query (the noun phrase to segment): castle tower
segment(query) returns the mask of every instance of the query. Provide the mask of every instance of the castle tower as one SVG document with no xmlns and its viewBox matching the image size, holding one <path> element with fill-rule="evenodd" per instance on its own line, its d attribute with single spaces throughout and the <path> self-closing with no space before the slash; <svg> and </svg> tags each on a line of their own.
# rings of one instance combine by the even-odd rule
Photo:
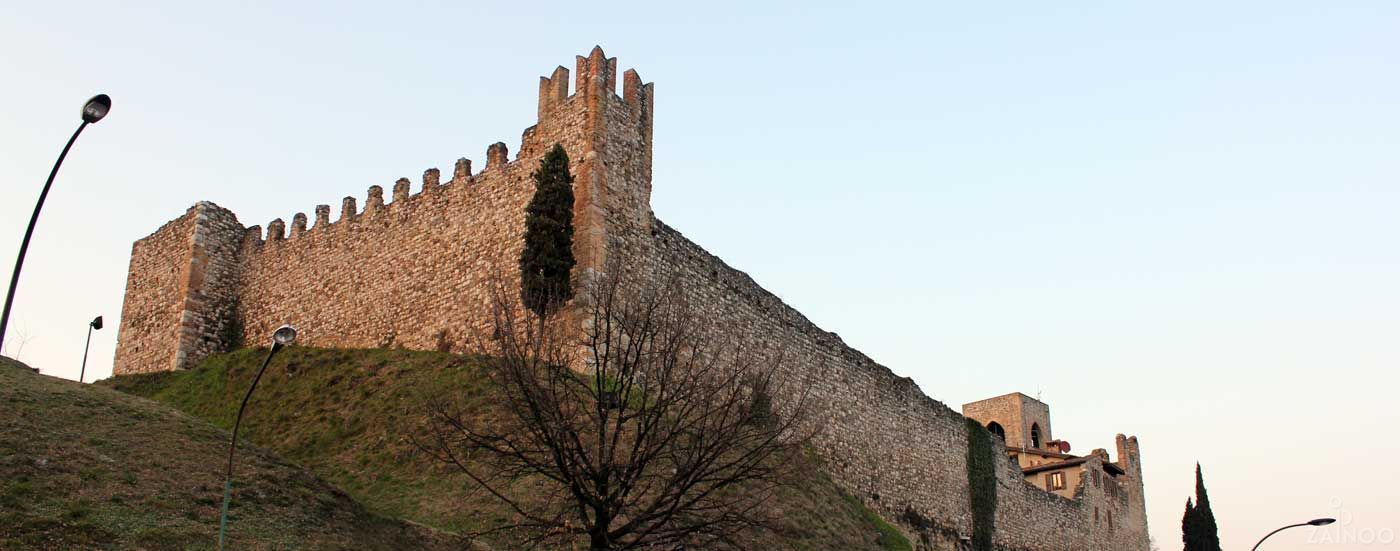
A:
<svg viewBox="0 0 1400 551">
<path fill-rule="evenodd" d="M 1048 405 L 1024 394 L 1018 392 L 969 403 L 962 406 L 963 415 L 979 422 L 990 431 L 1004 439 L 1008 447 L 1038 450 L 1050 450 L 1049 444 L 1053 439 Z"/>
<path fill-rule="evenodd" d="M 126 295 L 123 306 L 113 373 L 120 374 L 187 369 L 225 345 L 237 294 L 237 251 L 245 229 L 231 212 L 209 202 L 198 202 L 184 214 L 133 245 Z"/>
<path fill-rule="evenodd" d="M 600 46 L 595 46 L 587 56 L 576 56 L 573 95 L 569 94 L 570 71 L 561 65 L 547 77 L 540 77 L 537 124 L 524 132 L 521 157 L 539 158 L 555 143 L 563 144 L 571 160 L 571 170 L 575 178 L 575 254 L 581 271 L 603 268 L 609 250 L 628 234 L 646 234 L 650 231 L 652 215 L 650 206 L 652 151 L 653 83 L 643 84 L 637 72 L 629 69 L 623 76 L 623 94 L 616 95 L 617 58 L 607 58 Z"/>
</svg>

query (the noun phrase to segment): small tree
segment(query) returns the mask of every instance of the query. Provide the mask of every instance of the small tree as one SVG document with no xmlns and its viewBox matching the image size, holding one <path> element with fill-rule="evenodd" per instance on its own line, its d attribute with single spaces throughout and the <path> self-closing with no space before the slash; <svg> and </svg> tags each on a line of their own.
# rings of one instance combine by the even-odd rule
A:
<svg viewBox="0 0 1400 551">
<path fill-rule="evenodd" d="M 569 171 L 569 159 L 563 147 L 556 143 L 540 162 L 540 166 L 532 175 L 537 188 L 526 210 L 524 245 L 520 258 L 521 298 L 526 307 L 540 317 L 572 297 L 570 273 L 576 262 L 572 252 L 574 198 L 572 189 L 573 177 Z"/>
<path fill-rule="evenodd" d="M 1182 535 L 1184 546 L 1182 551 L 1194 551 L 1198 548 L 1197 543 L 1197 524 L 1195 512 L 1195 507 L 1192 498 L 1188 497 L 1182 519 Z"/>
<path fill-rule="evenodd" d="M 692 545 L 742 547 L 733 537 L 740 529 L 768 526 L 770 512 L 762 508 L 778 488 L 791 482 L 788 476 L 813 433 L 806 385 L 784 376 L 782 352 L 753 344 L 688 304 L 677 285 L 653 285 L 623 280 L 618 269 L 588 280 L 575 304 L 584 330 L 515 316 L 519 309 L 501 299 L 509 295 L 497 284 L 494 330 L 484 352 L 490 359 L 491 394 L 484 399 L 506 412 L 486 418 L 481 410 L 449 402 L 433 403 L 430 417 L 431 439 L 419 446 L 455 468 L 513 511 L 516 518 L 485 532 L 504 531 L 522 544 L 558 547 L 585 538 L 591 550 L 669 549 Z"/>
<path fill-rule="evenodd" d="M 28 325 L 26 324 L 16 328 L 14 337 L 6 342 L 4 347 L 0 349 L 0 354 L 6 354 L 16 361 L 22 361 L 22 354 L 25 347 L 34 337 L 31 332 Z"/>
<path fill-rule="evenodd" d="M 1198 462 L 1196 469 L 1196 494 L 1194 503 L 1188 498 L 1182 524 L 1183 533 L 1184 551 L 1221 551 L 1218 535 L 1218 529 L 1204 484 L 1201 468 Z"/>
</svg>

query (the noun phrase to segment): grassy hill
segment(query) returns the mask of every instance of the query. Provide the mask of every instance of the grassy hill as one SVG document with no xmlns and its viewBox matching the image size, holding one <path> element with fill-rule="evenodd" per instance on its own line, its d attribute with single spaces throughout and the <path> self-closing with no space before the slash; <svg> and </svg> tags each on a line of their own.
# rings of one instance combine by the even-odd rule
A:
<svg viewBox="0 0 1400 551">
<path fill-rule="evenodd" d="M 490 528 L 506 522 L 511 514 L 497 502 L 475 490 L 464 475 L 425 456 L 411 442 L 424 425 L 426 401 L 450 395 L 471 407 L 492 409 L 482 398 L 488 383 L 477 362 L 465 357 L 441 353 L 398 350 L 345 350 L 292 347 L 280 353 L 264 376 L 244 418 L 241 435 L 301 465 L 343 489 L 374 513 L 413 521 L 452 532 L 465 532 Z M 908 543 L 874 514 L 836 487 L 815 464 L 796 465 L 809 484 L 782 492 L 770 507 L 786 520 L 779 533 L 750 533 L 744 537 L 752 549 L 908 549 Z M 243 394 L 265 354 L 266 350 L 241 350 L 213 357 L 189 371 L 117 377 L 98 384 L 159 401 L 222 427 L 230 427 Z"/>
<path fill-rule="evenodd" d="M 215 548 L 228 432 L 160 403 L 103 388 L 40 375 L 9 358 L 0 358 L 0 511 L 0 549 L 210 549 Z M 258 448 L 243 446 L 239 451 L 230 522 L 230 549 L 463 549 L 461 538 L 372 513 L 341 491 L 304 470 Z"/>
</svg>

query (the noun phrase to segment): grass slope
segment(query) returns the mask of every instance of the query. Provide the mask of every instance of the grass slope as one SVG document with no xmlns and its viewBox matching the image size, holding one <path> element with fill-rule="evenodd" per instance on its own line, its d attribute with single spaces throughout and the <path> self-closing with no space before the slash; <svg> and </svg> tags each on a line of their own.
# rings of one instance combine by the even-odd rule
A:
<svg viewBox="0 0 1400 551">
<path fill-rule="evenodd" d="M 242 430 L 250 441 L 274 450 L 336 484 L 375 513 L 407 519 L 454 532 L 488 529 L 508 521 L 511 513 L 488 496 L 476 491 L 464 475 L 425 456 L 411 443 L 424 421 L 426 401 L 452 395 L 459 402 L 491 412 L 492 405 L 481 399 L 488 383 L 476 362 L 468 358 L 441 353 L 398 350 L 347 350 L 292 347 L 280 353 L 264 376 L 244 418 Z M 906 540 L 857 501 L 844 494 L 812 463 L 792 467 L 807 474 L 808 485 L 783 491 L 770 507 L 787 521 L 778 534 L 747 534 L 747 545 L 754 549 L 908 549 Z M 220 426 L 230 427 L 240 401 L 267 349 L 218 354 L 190 371 L 118 377 L 99 384 L 161 401 Z"/>
<path fill-rule="evenodd" d="M 213 549 L 216 543 L 228 433 L 168 406 L 105 388 L 40 375 L 9 358 L 0 358 L 0 517 L 0 549 Z M 461 539 L 423 527 L 374 515 L 325 481 L 258 448 L 240 447 L 230 517 L 230 549 L 462 549 Z"/>
</svg>

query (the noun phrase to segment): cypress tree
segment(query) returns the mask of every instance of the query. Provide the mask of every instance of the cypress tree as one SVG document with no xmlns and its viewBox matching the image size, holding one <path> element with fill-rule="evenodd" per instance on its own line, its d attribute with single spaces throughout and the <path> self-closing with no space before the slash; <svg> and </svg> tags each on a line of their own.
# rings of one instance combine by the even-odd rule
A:
<svg viewBox="0 0 1400 551">
<path fill-rule="evenodd" d="M 525 240 L 520 259 L 521 284 L 521 297 L 526 307 L 541 317 L 572 297 L 570 273 L 575 261 L 572 251 L 574 197 L 572 190 L 573 177 L 568 168 L 569 159 L 562 146 L 556 143 L 540 162 L 540 166 L 532 175 L 537 188 L 527 208 Z"/>
<path fill-rule="evenodd" d="M 1216 521 L 1210 507 L 1208 495 L 1203 480 L 1202 470 L 1198 462 L 1196 470 L 1196 493 L 1194 506 L 1189 498 L 1186 511 L 1183 517 L 1183 533 L 1184 551 L 1221 551 Z"/>
<path fill-rule="evenodd" d="M 1182 535 L 1184 547 L 1183 551 L 1196 551 L 1199 547 L 1196 543 L 1196 536 L 1197 532 L 1196 523 L 1195 508 L 1192 499 L 1188 497 L 1185 508 L 1182 520 Z"/>
<path fill-rule="evenodd" d="M 1196 472 L 1196 507 L 1195 512 L 1197 523 L 1197 529 L 1200 539 L 1201 551 L 1221 551 L 1218 535 L 1218 529 L 1215 518 L 1211 509 L 1209 500 L 1203 480 L 1201 468 L 1198 462 Z"/>
</svg>

